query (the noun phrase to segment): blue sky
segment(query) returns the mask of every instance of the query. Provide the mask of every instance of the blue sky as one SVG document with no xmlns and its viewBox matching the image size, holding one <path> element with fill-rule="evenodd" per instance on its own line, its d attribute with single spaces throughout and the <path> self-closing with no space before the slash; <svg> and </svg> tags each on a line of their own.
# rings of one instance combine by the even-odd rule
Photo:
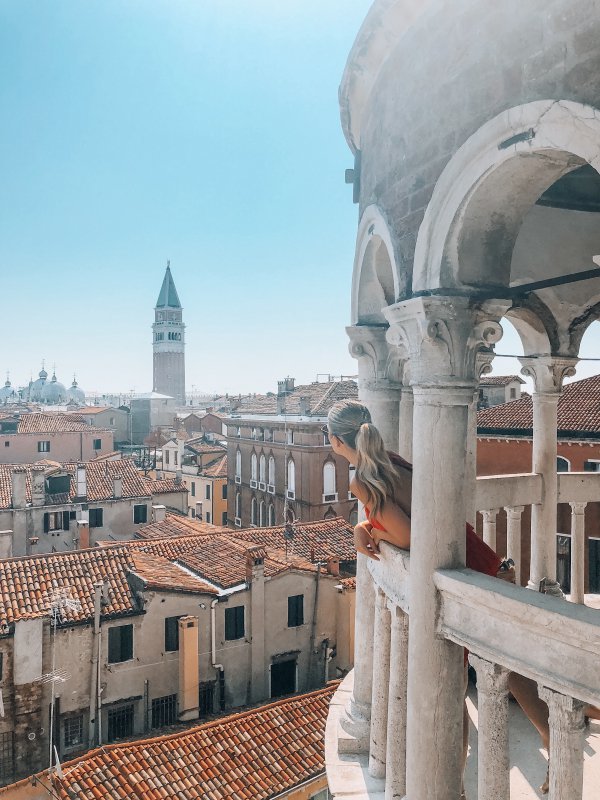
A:
<svg viewBox="0 0 600 800">
<path fill-rule="evenodd" d="M 340 128 L 336 93 L 349 48 L 369 6 L 370 0 L 55 0 L 0 0 L 0 263 L 3 303 L 0 372 L 9 369 L 14 384 L 23 383 L 39 370 L 42 357 L 68 383 L 74 371 L 86 390 L 149 390 L 152 382 L 151 333 L 154 306 L 169 257 L 187 325 L 187 389 L 235 391 L 273 391 L 277 379 L 289 374 L 301 382 L 313 381 L 318 373 L 354 373 L 357 366 L 347 353 L 350 284 L 357 216 L 343 172 L 353 162 Z M 514 353 L 519 346 L 509 335 L 499 350 Z M 515 371 L 515 365 L 504 359 L 496 365 L 499 372 Z"/>
</svg>

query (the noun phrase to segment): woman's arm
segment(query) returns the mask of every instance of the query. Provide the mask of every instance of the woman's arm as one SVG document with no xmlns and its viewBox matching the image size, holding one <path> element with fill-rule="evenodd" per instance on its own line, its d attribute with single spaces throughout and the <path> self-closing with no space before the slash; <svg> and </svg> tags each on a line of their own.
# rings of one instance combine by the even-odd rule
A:
<svg viewBox="0 0 600 800">
<path fill-rule="evenodd" d="M 402 549 L 408 550 L 410 546 L 410 537 L 411 531 L 410 518 L 402 508 L 396 503 L 388 501 L 376 515 L 370 514 L 370 522 L 376 520 L 385 530 L 377 533 L 380 540 L 387 541 Z M 350 485 L 351 492 L 365 505 L 369 506 L 369 497 L 365 486 L 354 477 Z"/>
</svg>

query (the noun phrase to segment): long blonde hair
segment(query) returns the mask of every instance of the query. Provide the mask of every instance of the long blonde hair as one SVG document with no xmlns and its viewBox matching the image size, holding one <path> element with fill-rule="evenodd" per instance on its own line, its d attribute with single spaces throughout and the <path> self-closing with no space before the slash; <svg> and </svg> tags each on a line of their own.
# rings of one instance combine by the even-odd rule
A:
<svg viewBox="0 0 600 800">
<path fill-rule="evenodd" d="M 371 514 L 376 515 L 388 499 L 395 500 L 398 488 L 398 475 L 389 457 L 380 434 L 372 422 L 370 413 L 367 407 L 355 400 L 341 400 L 333 405 L 328 415 L 328 429 L 330 434 L 339 438 L 349 447 L 356 450 L 357 458 L 355 478 L 366 488 Z"/>
</svg>

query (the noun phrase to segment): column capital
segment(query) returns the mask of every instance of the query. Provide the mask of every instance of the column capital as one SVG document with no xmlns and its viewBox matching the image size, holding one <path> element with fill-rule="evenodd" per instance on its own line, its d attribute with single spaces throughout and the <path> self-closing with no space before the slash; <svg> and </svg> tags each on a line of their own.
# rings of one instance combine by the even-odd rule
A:
<svg viewBox="0 0 600 800">
<path fill-rule="evenodd" d="M 521 373 L 533 379 L 535 394 L 561 394 L 564 379 L 575 375 L 578 359 L 573 357 L 546 356 L 522 357 L 518 359 L 522 366 Z"/>
<path fill-rule="evenodd" d="M 587 506 L 587 502 L 570 502 L 569 504 L 574 515 L 583 515 Z"/>
<path fill-rule="evenodd" d="M 401 386 L 403 370 L 403 363 L 407 355 L 401 348 L 393 347 L 386 338 L 387 326 L 354 325 L 345 328 L 350 340 L 349 347 L 350 355 L 358 360 L 359 370 L 359 386 L 366 389 L 390 389 L 397 390 Z"/>
<path fill-rule="evenodd" d="M 571 727 L 574 723 L 576 727 L 584 727 L 583 710 L 586 703 L 570 696 L 566 695 L 544 686 L 538 683 L 538 693 L 540 698 L 548 705 L 551 721 L 558 722 L 563 727 Z"/>
<path fill-rule="evenodd" d="M 483 518 L 485 522 L 490 521 L 495 522 L 500 509 L 498 508 L 492 508 L 486 509 L 480 510 Z"/>
<path fill-rule="evenodd" d="M 510 506 L 504 507 L 506 512 L 507 516 L 515 519 L 519 519 L 523 512 L 525 507 L 521 505 L 522 506 Z"/>
<path fill-rule="evenodd" d="M 413 385 L 467 385 L 474 386 L 481 370 L 487 370 L 493 356 L 493 346 L 501 339 L 502 331 L 499 321 L 506 309 L 506 304 L 494 302 L 485 303 L 478 307 L 472 307 L 467 298 L 450 296 L 423 296 L 400 302 L 382 309 L 390 324 L 386 339 L 391 343 L 404 349 L 409 355 L 411 362 L 411 376 Z"/>
<path fill-rule="evenodd" d="M 475 668 L 477 675 L 477 684 L 478 690 L 484 691 L 488 694 L 505 694 L 508 690 L 508 682 L 510 670 L 498 664 L 491 662 L 470 652 L 469 657 L 469 663 Z"/>
</svg>

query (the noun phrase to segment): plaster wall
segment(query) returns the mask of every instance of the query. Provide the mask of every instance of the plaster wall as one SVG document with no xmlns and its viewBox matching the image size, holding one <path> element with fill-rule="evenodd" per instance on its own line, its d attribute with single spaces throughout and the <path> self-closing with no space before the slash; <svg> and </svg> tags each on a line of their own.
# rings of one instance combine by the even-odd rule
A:
<svg viewBox="0 0 600 800">
<path fill-rule="evenodd" d="M 21 433 L 0 435 L 0 463 L 7 464 L 31 464 L 43 459 L 61 462 L 89 461 L 98 456 L 114 450 L 114 436 L 113 431 L 90 429 L 90 431 L 28 434 Z M 50 442 L 50 451 L 40 452 L 38 448 L 38 442 Z M 97 438 L 102 442 L 99 449 L 94 449 L 94 442 Z"/>
</svg>

